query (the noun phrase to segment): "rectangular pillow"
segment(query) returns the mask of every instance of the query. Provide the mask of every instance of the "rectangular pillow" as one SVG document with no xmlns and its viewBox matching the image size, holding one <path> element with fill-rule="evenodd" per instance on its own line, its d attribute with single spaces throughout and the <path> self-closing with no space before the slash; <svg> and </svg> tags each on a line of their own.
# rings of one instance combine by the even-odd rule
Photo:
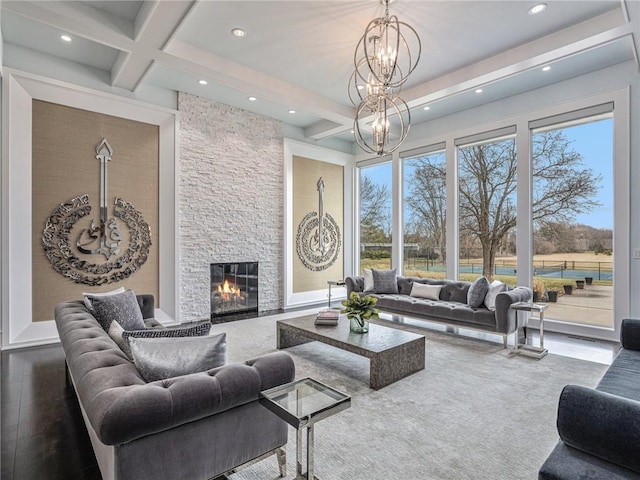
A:
<svg viewBox="0 0 640 480">
<path fill-rule="evenodd" d="M 194 337 L 164 338 L 129 338 L 129 345 L 135 365 L 144 379 L 149 382 L 193 373 L 204 372 L 224 365 L 226 361 L 226 332 L 217 335 Z"/>
<path fill-rule="evenodd" d="M 117 321 L 124 330 L 141 330 L 146 328 L 137 298 L 132 290 L 128 290 L 122 293 L 105 296 L 88 295 L 90 296 L 93 309 L 92 313 L 104 330 L 108 332 L 112 321 Z"/>
<path fill-rule="evenodd" d="M 397 269 L 394 269 L 388 270 L 384 270 L 372 269 L 374 289 L 374 293 L 379 294 L 398 294 Z"/>
<path fill-rule="evenodd" d="M 439 300 L 440 292 L 442 288 L 442 285 L 434 285 L 422 284 L 418 282 L 413 282 L 413 283 L 410 295 L 413 297 L 415 297 L 435 300 Z"/>
<path fill-rule="evenodd" d="M 120 344 L 116 338 L 112 337 L 125 353 L 131 358 L 131 351 L 129 345 L 130 338 L 172 338 L 185 337 L 204 336 L 209 335 L 211 327 L 211 320 L 204 320 L 202 321 L 191 322 L 165 328 L 150 328 L 139 330 L 134 330 L 130 331 L 124 330 L 120 333 L 123 345 Z M 111 328 L 109 332 L 111 336 Z"/>
</svg>

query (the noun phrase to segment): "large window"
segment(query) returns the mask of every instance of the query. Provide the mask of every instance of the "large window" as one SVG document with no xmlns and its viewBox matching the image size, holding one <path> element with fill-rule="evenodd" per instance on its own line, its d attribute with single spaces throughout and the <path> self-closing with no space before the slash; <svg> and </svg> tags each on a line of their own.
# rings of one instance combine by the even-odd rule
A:
<svg viewBox="0 0 640 480">
<path fill-rule="evenodd" d="M 495 138 L 468 144 L 460 143 L 457 150 L 458 159 L 459 231 L 459 279 L 472 281 L 481 274 L 491 279 L 496 278 L 513 286 L 516 282 L 516 253 L 515 249 L 517 165 L 515 136 L 508 138 Z"/>
<path fill-rule="evenodd" d="M 537 128 L 532 131 L 533 203 L 533 284 L 536 301 L 550 302 L 546 317 L 567 322 L 613 328 L 613 121 L 609 113 L 602 115 Z"/>
<path fill-rule="evenodd" d="M 434 278 L 445 278 L 446 244 L 446 155 L 442 149 L 432 152 L 412 155 L 403 159 L 403 237 L 404 241 L 403 252 L 403 265 L 404 275 Z"/>
<path fill-rule="evenodd" d="M 359 200 L 360 210 L 359 214 L 360 224 L 360 274 L 366 268 L 387 269 L 391 267 L 392 232 L 392 179 L 391 162 L 387 162 L 359 168 L 359 188 L 360 196 Z"/>
</svg>

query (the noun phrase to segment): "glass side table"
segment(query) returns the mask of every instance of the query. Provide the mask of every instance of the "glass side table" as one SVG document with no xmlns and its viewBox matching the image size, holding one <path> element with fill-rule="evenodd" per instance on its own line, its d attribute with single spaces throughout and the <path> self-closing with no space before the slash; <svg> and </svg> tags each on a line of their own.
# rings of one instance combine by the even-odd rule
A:
<svg viewBox="0 0 640 480">
<path fill-rule="evenodd" d="M 548 306 L 547 304 L 520 302 L 511 304 L 511 309 L 515 310 L 517 316 L 521 311 L 526 312 L 538 312 L 539 326 L 539 345 L 538 347 L 526 344 L 519 344 L 516 333 L 516 339 L 515 348 L 510 352 L 525 355 L 540 359 L 547 355 L 548 351 L 544 346 L 544 313 Z"/>
<path fill-rule="evenodd" d="M 351 401 L 350 397 L 330 387 L 310 378 L 305 378 L 261 392 L 260 403 L 296 429 L 296 460 L 297 466 L 296 479 L 304 479 L 313 480 L 317 479 L 314 474 L 314 444 L 313 427 L 315 423 L 350 407 Z M 305 426 L 307 430 L 307 471 L 303 474 L 302 467 L 302 433 Z"/>
</svg>

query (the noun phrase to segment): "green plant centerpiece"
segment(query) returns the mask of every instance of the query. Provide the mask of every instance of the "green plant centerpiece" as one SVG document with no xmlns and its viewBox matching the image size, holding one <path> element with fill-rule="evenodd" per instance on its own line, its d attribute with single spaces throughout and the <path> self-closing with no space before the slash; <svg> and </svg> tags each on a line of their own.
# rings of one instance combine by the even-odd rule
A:
<svg viewBox="0 0 640 480">
<path fill-rule="evenodd" d="M 352 292 L 347 300 L 341 301 L 344 307 L 340 312 L 347 315 L 347 317 L 350 321 L 350 328 L 353 333 L 367 333 L 369 328 L 369 320 L 372 318 L 378 318 L 379 311 L 375 307 L 377 302 L 377 298 L 368 295 L 362 296 L 355 292 Z"/>
</svg>

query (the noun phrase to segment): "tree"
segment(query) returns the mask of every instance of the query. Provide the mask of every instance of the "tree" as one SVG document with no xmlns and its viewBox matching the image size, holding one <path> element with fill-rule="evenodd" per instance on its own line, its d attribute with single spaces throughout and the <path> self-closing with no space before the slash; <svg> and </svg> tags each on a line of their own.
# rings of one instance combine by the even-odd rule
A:
<svg viewBox="0 0 640 480">
<path fill-rule="evenodd" d="M 461 240 L 467 238 L 480 243 L 483 257 L 483 274 L 491 278 L 496 255 L 505 238 L 516 226 L 516 172 L 517 164 L 515 139 L 509 139 L 500 141 L 459 148 L 459 227 Z M 571 148 L 571 143 L 561 130 L 538 133 L 534 136 L 532 167 L 534 182 L 532 209 L 534 226 L 538 227 L 571 223 L 577 214 L 588 211 L 599 204 L 594 199 L 601 178 L 583 165 L 582 156 Z M 411 205 L 418 217 L 427 224 L 431 217 L 438 216 L 437 222 L 441 222 L 443 218 L 438 209 L 439 197 L 420 192 L 444 191 L 445 171 L 423 165 L 416 170 L 412 192 L 418 198 Z M 420 202 L 432 204 L 416 209 Z"/>
<path fill-rule="evenodd" d="M 363 175 L 361 178 L 360 189 L 360 209 L 361 241 L 368 243 L 381 243 L 387 241 L 385 229 L 389 222 L 390 213 L 389 204 L 391 196 L 387 185 L 381 184 L 376 184 L 368 177 Z"/>
<path fill-rule="evenodd" d="M 406 203 L 410 207 L 411 217 L 406 219 L 406 224 L 411 225 L 413 232 L 420 232 L 420 236 L 427 242 L 427 247 L 436 247 L 443 261 L 446 259 L 446 166 L 444 155 L 436 154 L 409 160 L 415 169 L 414 174 L 409 181 L 409 191 L 406 197 Z"/>
</svg>

